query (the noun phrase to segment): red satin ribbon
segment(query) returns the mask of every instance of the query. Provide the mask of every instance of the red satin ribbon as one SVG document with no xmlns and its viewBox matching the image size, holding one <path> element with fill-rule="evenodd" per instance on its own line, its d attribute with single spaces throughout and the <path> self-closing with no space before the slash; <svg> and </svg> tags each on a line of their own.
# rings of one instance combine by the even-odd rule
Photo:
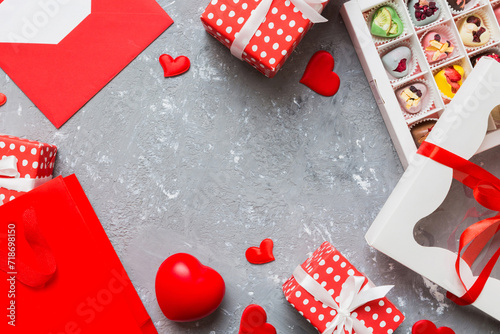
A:
<svg viewBox="0 0 500 334">
<path fill-rule="evenodd" d="M 461 282 L 466 291 L 464 295 L 460 297 L 448 292 L 447 297 L 459 305 L 468 305 L 473 303 L 480 295 L 500 255 L 500 248 L 493 254 L 486 264 L 476 280 L 470 289 L 467 288 L 462 279 L 460 272 L 460 259 L 463 258 L 470 267 L 475 261 L 488 242 L 495 236 L 500 229 L 500 213 L 495 216 L 482 220 L 472 225 L 465 230 L 460 237 L 458 254 L 455 266 L 456 271 Z M 474 197 L 478 203 L 491 210 L 500 211 L 500 180 L 492 174 L 480 167 L 465 159 L 429 142 L 424 141 L 417 152 L 433 160 L 453 169 L 453 177 L 457 180 L 473 190 Z M 465 254 L 461 257 L 462 252 L 467 245 L 469 245 L 464 253 Z"/>
<path fill-rule="evenodd" d="M 7 234 L 0 235 L 0 244 L 6 244 L 0 251 L 0 269 L 6 273 L 15 272 L 15 279 L 30 287 L 40 287 L 46 284 L 53 276 L 56 270 L 56 262 L 52 252 L 47 242 L 41 232 L 34 209 L 29 208 L 25 211 L 22 217 L 22 222 L 15 222 L 17 232 L 19 224 L 23 224 L 24 238 L 32 249 L 36 263 L 35 266 L 24 262 L 21 257 L 16 256 L 14 269 L 10 268 L 8 264 L 7 238 Z M 18 256 L 19 254 L 19 249 L 15 249 Z M 16 235 L 16 238 L 20 238 L 22 235 Z"/>
</svg>

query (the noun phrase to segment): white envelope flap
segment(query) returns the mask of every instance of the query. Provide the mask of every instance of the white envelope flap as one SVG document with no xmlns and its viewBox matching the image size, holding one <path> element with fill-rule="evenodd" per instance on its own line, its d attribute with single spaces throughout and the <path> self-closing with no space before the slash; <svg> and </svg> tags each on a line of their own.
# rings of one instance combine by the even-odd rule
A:
<svg viewBox="0 0 500 334">
<path fill-rule="evenodd" d="M 42 44 L 57 44 L 63 39 L 87 17 L 91 12 L 91 0 L 4 0 L 0 5 L 0 43 L 19 43 Z"/>
</svg>

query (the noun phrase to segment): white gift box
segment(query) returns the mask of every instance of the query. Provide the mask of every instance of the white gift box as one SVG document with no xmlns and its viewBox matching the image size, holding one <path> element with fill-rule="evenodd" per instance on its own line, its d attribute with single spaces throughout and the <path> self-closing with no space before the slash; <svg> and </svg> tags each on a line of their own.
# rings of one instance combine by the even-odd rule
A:
<svg viewBox="0 0 500 334">
<path fill-rule="evenodd" d="M 465 291 L 455 270 L 456 252 L 436 244 L 423 245 L 415 240 L 415 225 L 430 215 L 440 215 L 436 218 L 428 218 L 433 227 L 450 223 L 444 217 L 447 213 L 441 209 L 435 212 L 442 204 L 448 194 L 452 184 L 453 170 L 429 158 L 416 154 L 409 160 L 409 166 L 367 233 L 366 240 L 370 245 L 444 288 L 457 296 L 462 296 Z M 430 133 L 427 141 L 468 160 L 479 150 L 488 126 L 488 120 L 491 110 L 500 104 L 500 63 L 490 59 L 479 62 Z M 500 321 L 500 308 L 497 303 L 500 298 L 500 280 L 490 276 L 481 294 L 473 305 Z M 475 280 L 472 269 L 461 259 L 461 274 L 465 284 L 469 288 Z M 451 214 L 461 218 L 452 218 L 458 225 L 462 216 L 457 212 Z M 459 203 L 454 210 L 458 211 L 468 209 Z M 463 192 L 463 187 L 458 188 Z"/>
<path fill-rule="evenodd" d="M 411 125 L 428 118 L 439 118 L 448 110 L 450 100 L 442 97 L 434 79 L 434 75 L 445 67 L 456 64 L 462 66 L 465 71 L 465 83 L 472 69 L 470 58 L 486 51 L 498 50 L 500 45 L 500 29 L 493 12 L 493 7 L 499 6 L 498 1 L 478 0 L 472 0 L 464 11 L 458 13 L 452 12 L 446 0 L 435 0 L 441 9 L 441 14 L 435 22 L 422 27 L 413 26 L 407 6 L 407 1 L 401 0 L 354 0 L 345 3 L 341 10 L 342 16 L 381 113 L 404 168 L 408 166 L 411 156 L 416 152 L 417 148 L 409 129 Z M 412 48 L 416 60 L 419 66 L 417 70 L 402 79 L 396 80 L 388 76 L 380 58 L 386 50 L 390 50 L 402 44 L 409 44 Z M 370 32 L 370 23 L 374 10 L 384 5 L 392 6 L 398 13 L 405 27 L 403 34 L 397 38 L 387 39 L 373 36 Z M 491 37 L 487 44 L 478 48 L 468 48 L 464 46 L 459 36 L 457 25 L 466 16 L 474 13 L 482 15 L 488 21 Z M 425 81 L 433 99 L 432 103 L 424 110 L 415 115 L 411 115 L 402 110 L 398 102 L 395 92 L 404 85 Z M 430 64 L 426 60 L 423 48 L 420 41 L 427 32 L 444 29 L 449 31 L 456 42 L 454 52 L 445 60 Z M 478 153 L 500 144 L 500 127 L 493 122 L 490 117 L 488 134 L 484 138 L 484 142 L 476 149 Z"/>
</svg>

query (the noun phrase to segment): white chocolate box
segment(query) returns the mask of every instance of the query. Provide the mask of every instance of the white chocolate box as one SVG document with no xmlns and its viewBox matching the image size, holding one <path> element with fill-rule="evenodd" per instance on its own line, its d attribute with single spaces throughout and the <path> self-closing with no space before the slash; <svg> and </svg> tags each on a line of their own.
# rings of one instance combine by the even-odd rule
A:
<svg viewBox="0 0 500 334">
<path fill-rule="evenodd" d="M 471 0 L 462 12 L 456 13 L 450 8 L 445 0 L 434 0 L 441 8 L 440 17 L 434 22 L 422 27 L 416 27 L 412 23 L 408 9 L 408 2 L 404 0 L 381 1 L 377 0 L 353 0 L 344 4 L 341 13 L 386 125 L 404 168 L 408 167 L 411 157 L 415 154 L 417 147 L 410 132 L 410 126 L 423 120 L 431 118 L 436 119 L 441 117 L 449 107 L 450 100 L 443 97 L 438 89 L 433 76 L 445 67 L 456 64 L 461 66 L 465 69 L 464 84 L 473 69 L 470 58 L 487 51 L 494 50 L 500 54 L 500 28 L 492 9 L 500 7 L 500 1 L 478 0 Z M 397 11 L 405 27 L 403 34 L 395 38 L 387 39 L 374 36 L 370 33 L 370 25 L 373 12 L 382 5 L 390 5 Z M 453 38 L 455 49 L 447 59 L 430 65 L 427 61 L 420 41 L 427 31 L 445 29 L 450 32 Z M 488 22 L 491 35 L 489 42 L 483 46 L 475 48 L 465 47 L 461 41 L 457 26 L 461 19 L 473 13 L 478 13 Z M 383 65 L 380 56 L 400 45 L 410 46 L 413 52 L 413 57 L 417 64 L 409 75 L 397 81 L 387 73 Z M 400 106 L 395 93 L 400 88 L 416 82 L 425 82 L 428 86 L 430 103 L 420 112 L 416 114 L 406 113 Z M 484 151 L 500 144 L 500 125 L 490 117 L 488 125 L 488 132 L 476 153 Z"/>
<path fill-rule="evenodd" d="M 372 246 L 449 291 L 458 296 L 462 296 L 464 291 L 454 267 L 457 256 L 455 247 L 446 247 L 447 237 L 425 244 L 416 241 L 419 223 L 430 216 L 433 227 L 446 224 L 451 226 L 441 226 L 452 230 L 455 225 L 463 223 L 463 211 L 468 209 L 470 204 L 464 205 L 455 198 L 455 210 L 446 212 L 440 207 L 450 193 L 453 175 L 452 169 L 419 154 L 415 154 L 402 177 L 365 236 L 368 243 Z M 466 159 L 470 159 L 480 147 L 488 126 L 489 111 L 500 103 L 500 64 L 493 59 L 479 62 L 447 108 L 427 138 L 428 141 Z M 498 304 L 500 297 L 500 278 L 498 264 L 496 270 L 489 278 L 480 296 L 471 304 L 500 321 L 500 308 Z M 469 288 L 474 281 L 478 268 L 469 266 L 461 259 L 461 273 L 465 283 Z M 461 235 L 454 230 L 450 239 L 456 239 Z M 460 197 L 465 199 L 463 186 L 458 185 L 462 193 Z M 443 219 L 447 215 L 451 219 Z"/>
</svg>

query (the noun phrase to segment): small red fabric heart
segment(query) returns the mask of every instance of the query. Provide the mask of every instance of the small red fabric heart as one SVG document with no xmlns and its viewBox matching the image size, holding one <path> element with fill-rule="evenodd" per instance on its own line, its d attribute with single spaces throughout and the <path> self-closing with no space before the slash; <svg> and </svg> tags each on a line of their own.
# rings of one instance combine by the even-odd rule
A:
<svg viewBox="0 0 500 334">
<path fill-rule="evenodd" d="M 268 238 L 262 241 L 259 247 L 251 247 L 246 250 L 245 254 L 246 258 L 250 263 L 255 264 L 262 264 L 271 262 L 275 260 L 273 253 L 273 241 Z"/>
<path fill-rule="evenodd" d="M 190 59 L 184 56 L 180 56 L 174 59 L 168 54 L 162 54 L 159 59 L 161 65 L 164 71 L 164 77 L 170 77 L 179 75 L 189 70 L 190 66 Z"/>
<path fill-rule="evenodd" d="M 207 316 L 216 310 L 221 303 L 225 293 L 225 284 L 223 279 L 220 274 L 211 268 L 203 265 L 194 256 L 183 253 L 178 253 L 171 256 L 164 261 L 158 270 L 155 283 L 155 287 L 158 303 L 162 311 L 167 318 L 174 321 L 183 322 L 194 321 Z"/>
<path fill-rule="evenodd" d="M 455 334 L 455 333 L 451 328 L 447 327 L 443 327 L 437 328 L 435 324 L 432 322 L 428 320 L 420 320 L 415 323 L 412 328 L 412 334 Z"/>
<path fill-rule="evenodd" d="M 277 334 L 275 327 L 268 323 L 267 322 L 267 315 L 264 309 L 260 305 L 250 304 L 243 312 L 242 317 L 240 325 L 239 334 Z"/>
<path fill-rule="evenodd" d="M 333 71 L 335 62 L 333 57 L 328 51 L 320 50 L 313 55 L 310 60 L 300 81 L 300 82 L 319 94 L 326 96 L 333 96 L 338 92 L 340 85 L 340 77 Z"/>
</svg>

